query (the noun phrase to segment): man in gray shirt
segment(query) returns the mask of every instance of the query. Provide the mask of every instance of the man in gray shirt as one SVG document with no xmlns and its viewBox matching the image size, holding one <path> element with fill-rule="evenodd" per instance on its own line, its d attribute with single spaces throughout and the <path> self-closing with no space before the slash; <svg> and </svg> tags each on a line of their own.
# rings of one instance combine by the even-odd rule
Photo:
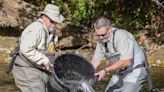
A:
<svg viewBox="0 0 164 92">
<path fill-rule="evenodd" d="M 49 70 L 49 66 L 53 66 L 53 65 L 50 58 L 53 57 L 54 57 L 54 45 L 56 44 L 57 40 L 57 35 L 55 34 L 55 30 L 56 30 L 58 26 L 57 25 L 63 22 L 64 18 L 60 13 L 59 7 L 55 5 L 51 4 L 47 4 L 43 12 L 40 12 L 41 16 L 39 19 L 29 25 L 23 32 L 21 36 L 20 43 L 19 54 L 16 58 L 15 60 L 15 64 L 13 69 L 13 73 L 16 85 L 21 91 L 22 92 L 47 92 L 46 86 L 48 79 L 48 75 L 43 71 L 41 71 L 34 66 L 32 65 L 38 65 L 46 69 L 47 70 Z"/>
<path fill-rule="evenodd" d="M 110 22 L 107 18 L 103 17 L 101 17 L 97 19 L 94 24 L 94 28 L 98 38 L 96 49 L 91 62 L 93 65 L 95 69 L 99 66 L 102 60 L 106 59 L 109 61 L 110 65 L 107 67 L 106 67 L 95 74 L 96 75 L 98 76 L 99 80 L 103 79 L 107 73 L 113 72 L 114 70 L 115 74 L 112 77 L 107 87 L 106 88 L 105 92 L 138 92 L 141 90 L 142 86 L 142 85 L 147 74 L 145 67 L 144 60 L 145 62 L 145 58 L 144 54 L 134 38 L 132 34 L 125 30 L 111 27 L 111 23 Z"/>
</svg>

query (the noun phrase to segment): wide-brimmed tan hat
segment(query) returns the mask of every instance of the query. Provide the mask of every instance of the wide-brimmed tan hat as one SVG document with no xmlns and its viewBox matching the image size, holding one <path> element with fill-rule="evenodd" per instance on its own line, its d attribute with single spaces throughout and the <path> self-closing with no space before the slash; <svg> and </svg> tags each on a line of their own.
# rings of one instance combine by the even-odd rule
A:
<svg viewBox="0 0 164 92">
<path fill-rule="evenodd" d="M 47 4 L 43 11 L 44 12 L 39 12 L 39 14 L 43 14 L 47 16 L 53 21 L 58 23 L 62 23 L 64 19 L 63 15 L 60 14 L 60 11 L 58 6 L 51 4 Z"/>
</svg>

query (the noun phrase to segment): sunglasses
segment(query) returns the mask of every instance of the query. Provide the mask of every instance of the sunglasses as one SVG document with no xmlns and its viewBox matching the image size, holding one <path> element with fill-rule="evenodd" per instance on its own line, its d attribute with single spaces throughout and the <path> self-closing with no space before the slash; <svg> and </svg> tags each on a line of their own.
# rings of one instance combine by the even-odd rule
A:
<svg viewBox="0 0 164 92">
<path fill-rule="evenodd" d="M 101 37 L 99 36 L 103 37 L 106 36 L 106 32 L 105 34 L 97 35 L 97 36 Z"/>
<path fill-rule="evenodd" d="M 49 19 L 51 21 L 49 22 L 53 24 L 57 22 L 52 21 L 54 20 Z"/>
<path fill-rule="evenodd" d="M 97 34 L 98 37 L 103 37 L 107 35 L 108 31 L 108 28 L 104 34 Z"/>
</svg>

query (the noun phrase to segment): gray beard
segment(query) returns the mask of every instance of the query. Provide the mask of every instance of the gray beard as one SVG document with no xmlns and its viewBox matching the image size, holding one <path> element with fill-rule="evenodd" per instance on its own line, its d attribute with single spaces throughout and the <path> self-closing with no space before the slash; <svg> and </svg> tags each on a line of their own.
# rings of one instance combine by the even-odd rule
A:
<svg viewBox="0 0 164 92">
<path fill-rule="evenodd" d="M 50 27 L 49 29 L 48 29 L 50 33 L 54 34 L 55 33 L 55 29 Z"/>
<path fill-rule="evenodd" d="M 109 40 L 106 38 L 104 39 L 99 39 L 100 42 L 103 43 L 107 42 Z"/>
</svg>

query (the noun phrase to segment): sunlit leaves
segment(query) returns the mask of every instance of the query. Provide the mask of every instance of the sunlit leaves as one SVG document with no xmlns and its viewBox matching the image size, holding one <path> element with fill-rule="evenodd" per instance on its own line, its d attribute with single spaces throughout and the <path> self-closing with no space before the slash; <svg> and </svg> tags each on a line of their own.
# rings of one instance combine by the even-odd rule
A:
<svg viewBox="0 0 164 92">
<path fill-rule="evenodd" d="M 153 1 L 149 0 L 137 0 L 139 1 L 131 0 L 53 0 L 54 2 L 54 4 L 56 4 L 61 7 L 61 10 L 64 15 L 66 19 L 66 20 L 70 21 L 77 22 L 88 27 L 90 27 L 92 22 L 98 17 L 101 16 L 105 16 L 109 18 L 112 22 L 112 24 L 113 26 L 123 28 L 128 30 L 129 31 L 134 32 L 134 30 L 139 30 L 143 29 L 148 28 L 148 25 L 152 25 L 151 20 L 157 16 L 157 15 L 161 14 L 164 10 L 158 7 Z M 45 3 L 49 3 L 52 1 L 50 0 L 39 0 L 42 1 Z M 36 2 L 33 0 L 29 0 L 33 3 Z"/>
</svg>

